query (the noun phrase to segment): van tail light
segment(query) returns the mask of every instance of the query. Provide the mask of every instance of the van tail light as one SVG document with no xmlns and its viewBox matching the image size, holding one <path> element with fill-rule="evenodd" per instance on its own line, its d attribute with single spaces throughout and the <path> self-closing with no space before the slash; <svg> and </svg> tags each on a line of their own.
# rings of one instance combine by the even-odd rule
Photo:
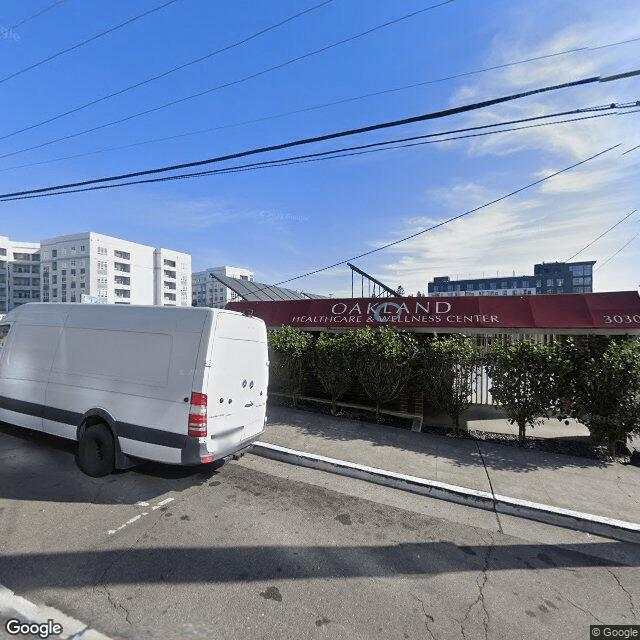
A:
<svg viewBox="0 0 640 640">
<path fill-rule="evenodd" d="M 207 395 L 196 392 L 192 392 L 189 412 L 188 425 L 188 436 L 195 437 L 207 437 Z"/>
</svg>

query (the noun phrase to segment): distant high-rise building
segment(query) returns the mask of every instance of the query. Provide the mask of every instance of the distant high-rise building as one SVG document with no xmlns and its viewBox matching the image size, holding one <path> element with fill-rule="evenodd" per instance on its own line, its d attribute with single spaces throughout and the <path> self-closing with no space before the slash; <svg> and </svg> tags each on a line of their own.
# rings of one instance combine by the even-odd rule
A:
<svg viewBox="0 0 640 640">
<path fill-rule="evenodd" d="M 235 293 L 211 276 L 216 274 L 244 280 L 253 281 L 254 277 L 253 272 L 245 269 L 229 266 L 223 266 L 221 267 L 211 268 L 201 271 L 192 273 L 192 299 L 194 306 L 206 306 L 219 308 L 223 308 L 229 302 L 235 301 L 238 297 Z"/>
<path fill-rule="evenodd" d="M 8 237 L 0 236 L 0 314 L 4 314 L 16 307 L 27 302 L 40 301 L 40 247 L 38 243 L 20 242 L 10 240 Z"/>
<path fill-rule="evenodd" d="M 170 250 L 151 247 L 105 235 L 92 232 L 87 232 L 42 240 L 40 244 L 41 272 L 41 301 L 46 302 L 82 302 L 82 296 L 90 296 L 104 303 L 175 306 L 187 306 L 191 304 L 191 255 Z"/>
<path fill-rule="evenodd" d="M 499 276 L 493 277 L 456 280 L 451 280 L 449 276 L 435 277 L 433 281 L 428 283 L 428 295 L 435 297 L 444 297 L 492 295 L 519 295 L 586 293 L 593 292 L 593 266 L 596 261 L 585 261 L 568 263 L 560 262 L 534 264 L 534 275 L 524 276 Z"/>
</svg>

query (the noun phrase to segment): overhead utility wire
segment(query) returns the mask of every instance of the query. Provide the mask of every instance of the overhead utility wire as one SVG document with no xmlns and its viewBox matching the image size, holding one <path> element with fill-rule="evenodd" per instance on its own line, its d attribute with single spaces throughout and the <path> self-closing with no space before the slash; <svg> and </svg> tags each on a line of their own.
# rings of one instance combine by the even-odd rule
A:
<svg viewBox="0 0 640 640">
<path fill-rule="evenodd" d="M 603 267 L 628 246 L 640 235 L 640 233 L 638 233 L 625 244 L 594 270 L 594 273 Z"/>
<path fill-rule="evenodd" d="M 200 133 L 206 133 L 216 128 L 190 132 L 168 137 L 134 143 L 67 156 L 39 162 L 0 168 L 0 172 L 43 165 L 50 163 L 84 157 L 110 151 L 117 151 L 155 142 L 171 140 Z M 626 106 L 614 104 L 601 107 L 597 107 L 583 108 L 528 118 L 472 127 L 458 129 L 431 134 L 435 136 L 445 135 L 489 127 L 495 127 L 521 123 L 539 119 L 543 119 L 577 114 L 602 108 L 608 110 L 612 108 L 622 108 Z M 640 106 L 640 100 L 637 105 Z"/>
<path fill-rule="evenodd" d="M 222 48 L 218 49 L 198 58 L 172 68 L 161 73 L 106 95 L 37 123 L 22 128 L 13 132 L 0 137 L 0 141 L 23 132 L 34 129 L 57 120 L 68 115 L 78 112 L 84 109 L 160 79 L 178 71 L 245 44 L 258 37 L 276 29 L 288 23 L 313 11 L 330 4 L 334 0 L 325 0 L 323 2 L 299 12 L 277 23 L 263 29 L 243 39 Z"/>
<path fill-rule="evenodd" d="M 424 140 L 431 137 L 445 135 L 444 133 L 419 136 L 385 141 L 308 154 L 227 167 L 203 171 L 124 182 L 115 184 L 97 185 L 74 189 L 4 198 L 0 202 L 38 198 L 92 191 L 117 188 L 126 186 L 167 182 L 173 180 L 205 177 L 209 176 L 235 173 L 266 168 L 279 167 L 367 154 L 382 151 L 412 147 L 508 132 L 537 127 L 554 125 L 620 114 L 609 112 L 584 117 L 499 130 L 451 137 L 445 137 L 435 140 Z M 501 126 L 497 124 L 466 128 L 459 131 L 466 131 Z M 526 119 L 528 121 L 551 116 L 539 116 Z M 634 110 L 626 113 L 636 113 L 640 110 Z M 423 140 L 420 142 L 409 142 L 415 140 Z"/>
<path fill-rule="evenodd" d="M 2 171 L 41 165 L 62 160 L 73 159 L 84 156 L 172 140 L 230 128 L 244 126 L 307 112 L 387 94 L 398 92 L 421 86 L 438 83 L 458 78 L 484 73 L 490 71 L 568 54 L 622 45 L 640 40 L 640 37 L 593 47 L 586 46 L 539 56 L 449 76 L 436 79 L 428 80 L 351 97 L 280 113 L 240 122 L 232 123 L 160 138 L 150 139 L 126 145 L 95 150 L 90 152 L 33 163 L 29 163 L 0 169 Z M 624 153 L 630 153 L 634 148 Z"/>
<path fill-rule="evenodd" d="M 393 246 L 400 244 L 457 220 L 509 198 L 530 188 L 597 158 L 620 146 L 620 144 L 616 144 L 581 161 L 557 171 L 537 180 L 456 216 L 454 216 L 420 231 L 358 255 L 312 271 L 278 282 L 273 286 L 278 286 L 331 269 L 378 252 Z"/>
<path fill-rule="evenodd" d="M 48 11 L 57 5 L 65 1 L 63 0 L 56 0 L 56 1 L 40 9 L 34 13 L 26 17 L 21 19 L 17 22 L 1 31 L 0 32 L 0 38 L 12 32 L 16 28 L 38 17 L 44 13 Z"/>
<path fill-rule="evenodd" d="M 616 144 L 585 159 L 579 162 L 552 173 L 544 177 L 512 191 L 497 198 L 465 212 L 447 219 L 439 223 L 415 233 L 358 255 L 308 272 L 279 282 L 271 286 L 278 286 L 322 272 L 345 264 L 402 243 L 440 227 L 444 226 L 454 221 L 486 208 L 492 205 L 505 200 L 534 186 L 542 183 L 554 177 L 584 164 L 599 157 L 620 146 L 620 144 Z M 633 241 L 637 235 L 628 243 L 620 251 Z M 266 289 L 267 287 L 257 290 L 260 291 Z"/>
<path fill-rule="evenodd" d="M 455 0 L 445 0 L 444 2 L 421 9 L 376 26 L 365 31 L 296 57 L 238 79 L 168 102 L 125 117 L 43 143 L 38 145 L 0 156 L 0 158 L 11 156 L 69 139 L 125 122 L 202 96 L 228 87 L 235 86 L 285 67 L 304 59 L 317 55 L 336 47 L 363 37 L 371 33 L 415 16 L 422 13 L 451 3 Z M 5 136 L 10 137 L 13 133 Z"/>
<path fill-rule="evenodd" d="M 638 211 L 635 209 L 629 213 L 600 235 L 577 252 L 570 257 L 563 262 L 568 262 L 570 261 L 592 245 L 609 232 Z"/>
<path fill-rule="evenodd" d="M 210 164 L 257 154 L 285 149 L 384 129 L 445 117 L 456 114 L 471 111 L 537 94 L 598 82 L 603 82 L 633 75 L 640 75 L 640 69 L 610 77 L 601 78 L 597 76 L 550 86 L 470 104 L 393 121 L 389 121 L 366 126 L 292 141 L 275 145 L 261 147 L 198 161 L 178 164 L 141 171 L 59 185 L 37 189 L 0 194 L 0 198 L 4 198 L 58 190 L 93 184 L 122 180 L 138 176 L 161 173 Z"/>
<path fill-rule="evenodd" d="M 0 84 L 5 82 L 15 77 L 38 67 L 54 59 L 79 48 L 106 35 L 110 34 L 138 20 L 177 2 L 179 0 L 170 0 L 145 12 L 137 15 L 125 21 L 72 46 L 62 50 L 40 61 L 0 79 Z"/>
</svg>

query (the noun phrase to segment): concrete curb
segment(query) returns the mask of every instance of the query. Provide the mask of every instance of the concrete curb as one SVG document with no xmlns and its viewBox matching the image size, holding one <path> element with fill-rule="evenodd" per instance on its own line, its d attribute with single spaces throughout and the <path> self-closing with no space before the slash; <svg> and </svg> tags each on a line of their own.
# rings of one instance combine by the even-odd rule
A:
<svg viewBox="0 0 640 640">
<path fill-rule="evenodd" d="M 16 619 L 25 624 L 43 624 L 50 620 L 62 626 L 62 633 L 49 636 L 53 638 L 64 640 L 112 640 L 110 638 L 80 622 L 51 607 L 39 606 L 19 596 L 4 586 L 0 585 L 0 638 L 25 638 L 24 634 L 12 635 L 3 635 L 8 633 L 6 626 L 9 620 Z M 30 634 L 29 637 L 38 637 L 38 634 Z"/>
<path fill-rule="evenodd" d="M 438 499 L 550 524 L 622 541 L 640 544 L 640 524 L 617 520 L 489 493 L 375 468 L 314 454 L 294 450 L 264 442 L 256 442 L 251 452 L 263 457 L 355 478 Z"/>
</svg>

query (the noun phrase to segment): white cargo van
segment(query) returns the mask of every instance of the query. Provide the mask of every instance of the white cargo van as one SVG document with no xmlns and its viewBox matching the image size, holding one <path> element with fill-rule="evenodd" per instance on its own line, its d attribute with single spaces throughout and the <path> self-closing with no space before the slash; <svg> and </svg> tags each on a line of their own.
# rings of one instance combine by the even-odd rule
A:
<svg viewBox="0 0 640 640">
<path fill-rule="evenodd" d="M 98 477 L 132 465 L 132 457 L 184 465 L 222 461 L 245 451 L 264 429 L 268 378 L 268 354 L 264 321 L 232 311 L 204 308 L 154 307 L 149 306 L 29 303 L 12 310 L 0 322 L 0 421 L 79 441 L 77 463 L 86 474 Z"/>
</svg>

